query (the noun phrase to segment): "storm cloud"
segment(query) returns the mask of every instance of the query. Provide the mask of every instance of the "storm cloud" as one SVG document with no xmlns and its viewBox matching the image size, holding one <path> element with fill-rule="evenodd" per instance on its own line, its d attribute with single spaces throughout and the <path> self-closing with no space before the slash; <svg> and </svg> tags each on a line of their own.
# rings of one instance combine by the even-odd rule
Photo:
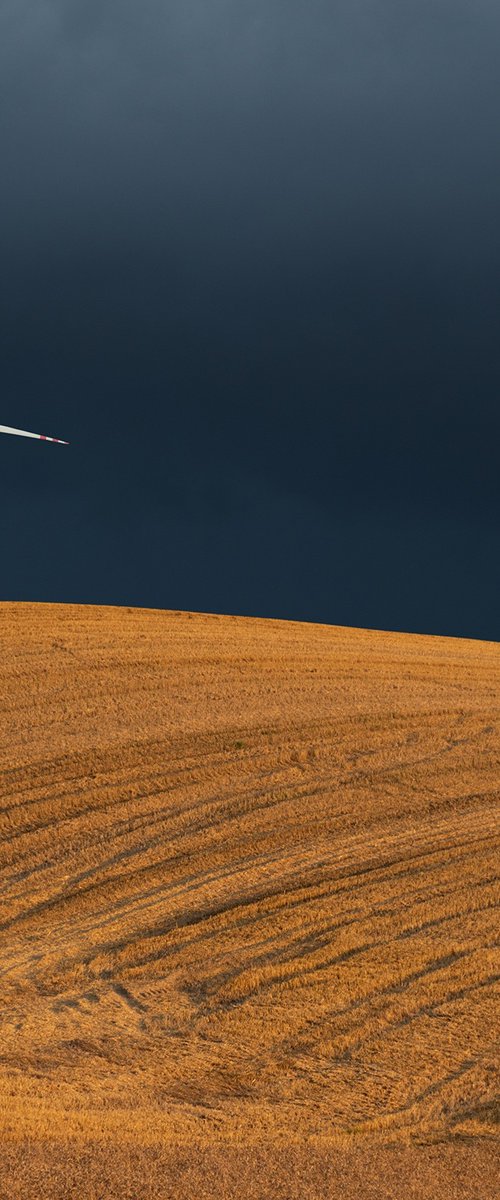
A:
<svg viewBox="0 0 500 1200">
<path fill-rule="evenodd" d="M 248 613 L 498 639 L 499 406 L 500 10 L 491 0 L 344 0 L 179 0 L 5 1 L 0 12 L 1 294 L 2 422 L 70 438 L 69 450 L 5 439 L 0 448 L 2 491 L 0 594 L 5 598 L 75 600 Z"/>
</svg>

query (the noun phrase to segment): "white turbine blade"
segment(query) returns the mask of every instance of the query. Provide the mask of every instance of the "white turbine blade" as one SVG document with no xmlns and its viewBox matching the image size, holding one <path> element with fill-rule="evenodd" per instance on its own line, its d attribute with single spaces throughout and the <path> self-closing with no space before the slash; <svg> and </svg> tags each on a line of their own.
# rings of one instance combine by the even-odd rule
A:
<svg viewBox="0 0 500 1200">
<path fill-rule="evenodd" d="M 15 435 L 62 444 L 69 444 L 68 442 L 41 434 L 34 433 L 6 426 L 0 425 L 0 433 Z"/>
</svg>

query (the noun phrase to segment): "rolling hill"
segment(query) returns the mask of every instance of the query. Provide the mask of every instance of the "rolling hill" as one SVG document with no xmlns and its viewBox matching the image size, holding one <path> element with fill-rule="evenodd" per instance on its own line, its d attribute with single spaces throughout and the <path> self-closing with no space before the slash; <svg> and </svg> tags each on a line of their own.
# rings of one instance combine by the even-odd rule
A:
<svg viewBox="0 0 500 1200">
<path fill-rule="evenodd" d="M 497 1190 L 498 1071 L 498 800 L 500 792 L 500 647 L 493 643 L 214 615 L 98 607 L 0 604 L 0 1120 L 4 1149 L 0 1172 L 0 1196 L 330 1196 L 337 1185 L 345 1196 L 446 1196 L 488 1199 Z"/>
</svg>

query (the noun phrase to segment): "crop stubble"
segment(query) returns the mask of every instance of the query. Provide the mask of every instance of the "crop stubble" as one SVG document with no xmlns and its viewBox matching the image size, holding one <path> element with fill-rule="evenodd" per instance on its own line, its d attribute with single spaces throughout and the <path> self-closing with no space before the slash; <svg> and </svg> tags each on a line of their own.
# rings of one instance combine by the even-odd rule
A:
<svg viewBox="0 0 500 1200">
<path fill-rule="evenodd" d="M 11 1157 L 19 1145 L 108 1145 L 116 1153 L 164 1146 L 293 1146 L 317 1153 L 434 1142 L 448 1147 L 469 1138 L 489 1159 L 498 1124 L 496 1033 L 500 971 L 497 940 L 500 647 L 486 643 L 222 616 L 75 606 L 4 604 L 0 606 L 1 647 L 0 848 L 0 1120 Z"/>
</svg>

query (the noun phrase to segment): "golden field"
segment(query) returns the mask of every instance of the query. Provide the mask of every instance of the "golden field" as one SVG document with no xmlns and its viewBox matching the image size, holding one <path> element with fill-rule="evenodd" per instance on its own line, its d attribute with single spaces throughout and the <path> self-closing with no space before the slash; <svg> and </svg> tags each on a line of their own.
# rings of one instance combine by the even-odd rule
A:
<svg viewBox="0 0 500 1200">
<path fill-rule="evenodd" d="M 500 789 L 500 648 L 498 644 L 266 620 L 147 610 L 3 603 L 0 607 L 0 1111 L 0 1197 L 308 1197 L 447 1197 L 488 1200 L 498 1189 L 498 808 Z"/>
</svg>

